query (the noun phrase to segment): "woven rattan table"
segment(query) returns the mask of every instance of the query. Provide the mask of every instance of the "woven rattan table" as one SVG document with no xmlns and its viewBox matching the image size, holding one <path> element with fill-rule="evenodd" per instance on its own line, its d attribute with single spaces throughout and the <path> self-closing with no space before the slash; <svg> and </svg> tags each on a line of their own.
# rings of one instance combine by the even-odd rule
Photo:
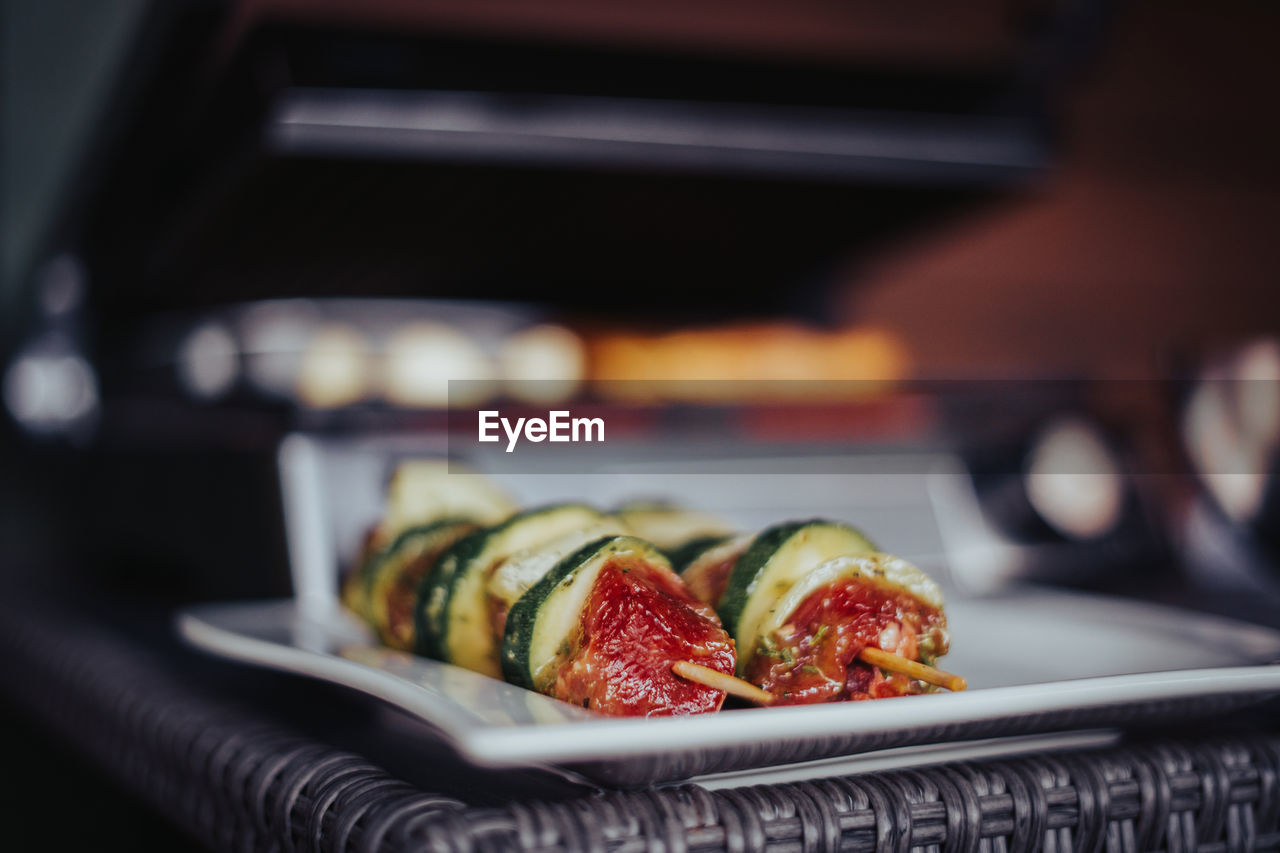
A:
<svg viewBox="0 0 1280 853">
<path fill-rule="evenodd" d="M 1280 849 L 1280 730 L 1256 725 L 1227 734 L 1164 734 L 1116 747 L 713 791 L 691 784 L 637 791 L 587 790 L 539 797 L 536 791 L 485 805 L 442 784 L 433 792 L 399 779 L 379 764 L 269 719 L 217 693 L 171 660 L 84 619 L 56 618 L 45 608 L 9 606 L 0 621 L 3 689 L 21 706 L 87 754 L 122 783 L 211 848 L 230 850 L 418 850 L 594 849 L 615 851 L 790 850 L 1225 850 Z"/>
</svg>

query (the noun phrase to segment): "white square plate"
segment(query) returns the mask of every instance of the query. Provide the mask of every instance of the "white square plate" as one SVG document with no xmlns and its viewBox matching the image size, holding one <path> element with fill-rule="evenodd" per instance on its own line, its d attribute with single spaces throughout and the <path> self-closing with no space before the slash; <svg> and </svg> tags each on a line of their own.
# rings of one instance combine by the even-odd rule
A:
<svg viewBox="0 0 1280 853">
<path fill-rule="evenodd" d="M 940 743 L 1180 719 L 1213 714 L 1280 695 L 1280 633 L 1252 625 L 1120 600 L 1046 591 L 1024 591 L 995 598 L 954 600 L 947 609 L 955 652 L 945 659 L 946 668 L 969 678 L 969 691 L 864 702 L 738 710 L 682 718 L 612 719 L 456 667 L 375 646 L 366 631 L 337 607 L 304 607 L 293 600 L 196 606 L 179 614 L 178 631 L 192 645 L 219 656 L 314 677 L 368 693 L 429 724 L 469 762 L 488 767 L 553 766 L 608 784 L 643 784 L 794 762 L 828 759 L 913 744 Z M 1035 739 L 1023 740 L 1027 751 L 1038 748 Z"/>
</svg>

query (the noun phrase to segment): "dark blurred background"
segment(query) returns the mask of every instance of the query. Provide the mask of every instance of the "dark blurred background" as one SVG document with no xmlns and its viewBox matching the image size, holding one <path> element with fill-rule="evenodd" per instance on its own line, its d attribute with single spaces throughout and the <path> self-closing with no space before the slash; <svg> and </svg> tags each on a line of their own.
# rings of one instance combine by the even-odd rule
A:
<svg viewBox="0 0 1280 853">
<path fill-rule="evenodd" d="M 1018 553 L 1012 570 L 985 572 L 940 555 L 941 570 L 973 594 L 1021 577 L 1206 608 L 1276 625 L 1280 543 L 1280 288 L 1280 116 L 1275 108 L 1280 7 L 1268 2 L 1026 0 L 855 2 L 404 2 L 4 0 L 0 351 L 5 410 L 0 419 L 0 583 L 64 603 L 163 649 L 169 608 L 183 602 L 290 594 L 275 449 L 294 430 L 338 438 L 387 434 L 448 435 L 447 379 L 483 380 L 508 405 L 570 399 L 630 418 L 632 438 L 661 445 L 712 434 L 743 456 L 780 446 L 816 455 L 928 449 L 961 460 L 997 547 Z M 106 787 L 6 706 L 6 748 L 22 766 Z M 175 841 L 120 797 L 101 809 L 141 841 Z M 824 380 L 821 391 L 748 391 L 728 380 Z M 528 394 L 527 380 L 557 380 L 551 399 Z"/>
</svg>

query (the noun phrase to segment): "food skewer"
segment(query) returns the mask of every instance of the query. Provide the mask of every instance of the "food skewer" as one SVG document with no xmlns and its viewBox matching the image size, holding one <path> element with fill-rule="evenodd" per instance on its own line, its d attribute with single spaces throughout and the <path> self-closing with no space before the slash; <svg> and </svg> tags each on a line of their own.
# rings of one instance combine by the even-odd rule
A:
<svg viewBox="0 0 1280 853">
<path fill-rule="evenodd" d="M 744 680 L 688 661 L 678 661 L 672 664 L 673 672 L 682 678 L 726 693 L 759 705 L 768 705 L 773 703 L 775 696 Z"/>
<path fill-rule="evenodd" d="M 749 539 L 741 538 L 710 547 L 690 560 L 681 575 L 692 592 L 715 608 L 735 640 L 738 654 L 737 675 L 774 696 L 774 705 L 884 698 L 925 692 L 925 684 L 961 691 L 966 680 L 932 667 L 935 658 L 946 653 L 949 643 L 940 589 L 923 572 L 901 559 L 879 551 L 863 534 L 848 525 L 819 519 L 775 525 Z"/>
<path fill-rule="evenodd" d="M 914 679 L 945 688 L 951 691 L 964 691 L 968 686 L 965 678 L 901 656 L 868 646 L 864 648 L 857 656 L 867 663 L 888 671 L 902 673 Z"/>
<path fill-rule="evenodd" d="M 672 664 L 697 660 L 701 666 L 729 678 L 736 664 L 734 645 L 710 607 L 689 593 L 656 545 L 624 534 L 597 539 L 561 559 L 512 604 L 505 621 L 502 643 L 502 672 L 507 681 L 601 713 L 617 716 L 679 715 L 717 711 L 728 693 L 722 686 L 680 678 Z"/>
<path fill-rule="evenodd" d="M 967 687 L 966 679 L 930 666 L 949 646 L 939 590 L 922 572 L 898 558 L 879 552 L 858 530 L 818 519 L 777 525 L 754 536 L 688 536 L 704 522 L 698 514 L 667 507 L 627 506 L 611 517 L 581 503 L 541 507 L 506 518 L 512 505 L 485 493 L 482 505 L 451 515 L 454 502 L 416 500 L 417 492 L 435 492 L 436 471 L 424 471 L 423 480 L 393 491 L 388 516 L 366 543 L 367 554 L 343 588 L 343 601 L 373 626 L 385 644 L 445 660 L 604 714 L 648 716 L 716 711 L 728 694 L 760 706 L 878 698 L 924 692 L 923 683 L 959 692 Z M 654 537 L 680 553 L 681 578 Z M 637 538 L 628 521 L 650 534 Z"/>
<path fill-rule="evenodd" d="M 370 552 L 345 587 L 344 601 L 374 628 L 382 642 L 514 683 L 607 715 L 652 715 L 698 713 L 717 710 L 728 692 L 677 676 L 670 668 L 674 660 L 695 660 L 729 675 L 735 664 L 733 645 L 712 609 L 689 593 L 657 546 L 633 536 L 623 522 L 586 505 L 571 503 L 532 508 L 487 528 L 454 519 L 415 525 L 381 550 L 370 540 Z M 417 541 L 443 527 L 458 533 L 439 547 L 428 547 Z"/>
<path fill-rule="evenodd" d="M 919 680 L 956 692 L 965 690 L 967 686 L 966 678 L 875 648 L 867 647 L 857 656 L 865 662 L 889 671 L 902 673 Z M 775 696 L 744 680 L 688 661 L 676 661 L 671 668 L 680 677 L 714 688 L 758 705 L 768 705 L 774 702 Z"/>
</svg>

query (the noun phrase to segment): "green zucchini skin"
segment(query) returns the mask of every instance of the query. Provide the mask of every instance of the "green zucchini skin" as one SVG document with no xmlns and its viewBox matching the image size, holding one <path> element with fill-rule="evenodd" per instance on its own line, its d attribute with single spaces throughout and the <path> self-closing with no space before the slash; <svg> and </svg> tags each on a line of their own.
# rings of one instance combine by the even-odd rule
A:
<svg viewBox="0 0 1280 853">
<path fill-rule="evenodd" d="M 457 518 L 448 518 L 410 527 L 401 531 L 386 547 L 372 556 L 364 570 L 365 593 L 369 596 L 383 571 L 388 568 L 399 552 L 415 540 L 435 533 L 458 524 L 467 523 L 467 519 Z"/>
<path fill-rule="evenodd" d="M 641 553 L 646 560 L 669 569 L 669 563 L 664 554 L 652 544 L 631 536 L 606 536 L 588 544 L 563 559 L 550 570 L 513 605 L 508 613 L 501 654 L 502 672 L 504 679 L 511 683 L 533 690 L 539 690 L 534 678 L 539 663 L 531 659 L 538 622 L 556 591 L 567 588 L 574 583 L 594 583 L 595 574 L 585 578 L 578 576 L 579 571 L 585 568 L 592 562 L 613 553 Z"/>
<path fill-rule="evenodd" d="M 430 533 L 439 526 L 467 521 L 463 518 L 446 518 L 427 522 L 404 529 L 390 541 L 380 547 L 367 550 L 361 555 L 358 563 L 344 580 L 342 590 L 342 602 L 366 623 L 373 626 L 375 619 L 371 607 L 371 593 L 379 575 L 386 565 L 389 558 L 414 537 Z"/>
<path fill-rule="evenodd" d="M 460 567 L 467 565 L 479 552 L 491 528 L 481 528 L 465 536 L 444 552 L 436 563 L 419 584 L 415 613 L 415 632 L 418 646 L 417 654 L 443 661 L 448 659 L 445 644 L 445 619 L 447 615 L 449 601 Z M 427 607 L 434 596 L 438 601 L 438 609 Z"/>
<path fill-rule="evenodd" d="M 674 570 L 680 574 L 695 560 L 707 551 L 730 540 L 733 536 L 727 535 L 715 535 L 696 538 L 682 544 L 676 548 L 666 551 Z"/>
<path fill-rule="evenodd" d="M 419 654 L 456 664 L 456 656 L 450 648 L 449 635 L 457 615 L 454 611 L 459 587 L 473 574 L 489 568 L 485 556 L 493 545 L 511 531 L 555 514 L 567 512 L 581 516 L 584 525 L 604 515 L 586 504 L 566 503 L 533 508 L 520 513 L 495 526 L 481 529 L 461 539 L 445 552 L 419 586 L 417 606 L 415 610 L 415 624 Z"/>
<path fill-rule="evenodd" d="M 744 636 L 751 629 L 743 623 L 744 615 L 759 596 L 777 596 L 784 591 L 762 588 L 762 583 L 771 569 L 771 563 L 781 550 L 798 537 L 816 535 L 829 536 L 838 546 L 829 554 L 808 566 L 799 566 L 790 572 L 792 582 L 802 573 L 835 556 L 873 552 L 879 549 L 859 531 L 842 523 L 821 519 L 813 519 L 779 524 L 761 531 L 735 563 L 724 592 L 716 608 L 726 629 L 737 644 L 740 669 L 753 655 L 755 638 Z"/>
<path fill-rule="evenodd" d="M 365 598 L 368 603 L 367 619 L 386 643 L 391 644 L 387 632 L 390 627 L 387 621 L 389 614 L 383 612 L 387 591 L 384 585 L 397 583 L 395 575 L 403 571 L 426 552 L 435 549 L 440 551 L 435 557 L 437 563 L 449 546 L 475 526 L 474 522 L 460 518 L 446 518 L 405 529 L 385 548 L 373 558 L 365 579 Z M 417 627 L 415 594 L 414 615 L 414 629 L 416 634 Z"/>
</svg>

